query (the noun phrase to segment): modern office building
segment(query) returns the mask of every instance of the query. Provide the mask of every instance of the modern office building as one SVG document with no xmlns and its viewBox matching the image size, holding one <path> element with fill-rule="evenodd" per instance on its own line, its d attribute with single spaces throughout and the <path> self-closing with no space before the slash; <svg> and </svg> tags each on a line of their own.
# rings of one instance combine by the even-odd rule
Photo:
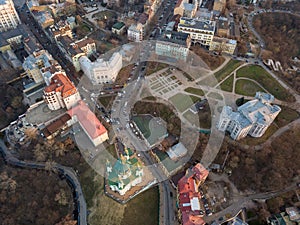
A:
<svg viewBox="0 0 300 225">
<path fill-rule="evenodd" d="M 14 4 L 12 0 L 0 0 L 0 32 L 7 31 L 7 30 L 16 28 L 21 22 L 19 17 L 15 9 Z"/>
<path fill-rule="evenodd" d="M 216 24 L 215 21 L 205 20 L 192 19 L 184 17 L 182 17 L 179 24 L 178 25 L 178 31 L 181 32 L 185 33 L 190 34 L 192 43 L 196 44 L 200 44 L 206 46 L 210 46 L 214 36 L 215 28 Z"/>
<path fill-rule="evenodd" d="M 274 97 L 270 94 L 265 93 L 261 92 L 257 92 L 254 100 L 249 101 L 242 105 L 243 106 L 238 107 L 237 112 L 233 112 L 232 108 L 229 106 L 224 106 L 222 111 L 220 117 L 217 127 L 220 131 L 227 131 L 230 133 L 230 137 L 235 140 L 238 140 L 248 135 L 248 134 L 253 137 L 261 137 L 265 132 L 277 116 L 281 110 L 280 106 L 270 104 L 274 101 Z"/>
</svg>

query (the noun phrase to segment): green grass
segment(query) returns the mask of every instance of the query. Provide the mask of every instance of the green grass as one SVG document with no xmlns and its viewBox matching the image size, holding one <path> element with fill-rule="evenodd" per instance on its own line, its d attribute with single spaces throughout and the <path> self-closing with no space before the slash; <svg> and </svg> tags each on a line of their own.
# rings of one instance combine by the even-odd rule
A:
<svg viewBox="0 0 300 225">
<path fill-rule="evenodd" d="M 234 76 L 232 75 L 224 81 L 222 83 L 220 86 L 221 90 L 229 92 L 232 92 L 233 86 L 233 84 Z"/>
<path fill-rule="evenodd" d="M 184 111 L 188 108 L 194 104 L 195 98 L 191 98 L 191 96 L 179 93 L 169 98 L 169 99 L 179 111 L 183 112 Z"/>
<path fill-rule="evenodd" d="M 237 77 L 246 77 L 254 80 L 258 82 L 269 92 L 274 95 L 274 97 L 280 100 L 285 101 L 290 101 L 290 102 L 295 100 L 291 94 L 284 88 L 266 71 L 261 67 L 256 65 L 249 65 L 251 66 L 246 66 L 242 68 L 237 71 Z"/>
<path fill-rule="evenodd" d="M 184 90 L 184 91 L 189 93 L 201 96 L 204 96 L 204 94 L 203 90 L 191 87 L 189 87 Z"/>
<path fill-rule="evenodd" d="M 133 225 L 137 224 L 150 225 L 158 225 L 159 219 L 159 192 L 158 187 L 154 187 L 140 194 L 136 197 L 127 203 L 126 206 L 123 221 L 122 219 L 121 225 Z"/>
<path fill-rule="evenodd" d="M 237 68 L 241 65 L 243 64 L 243 62 L 238 60 L 230 60 L 224 67 L 215 73 L 215 76 L 218 81 L 220 81 L 224 79 L 224 78 L 230 74 Z"/>
<path fill-rule="evenodd" d="M 288 108 L 284 106 L 280 106 L 282 110 L 281 111 L 274 121 L 274 122 L 278 127 L 282 127 L 299 118 L 299 116 L 298 112 L 292 109 Z"/>
<path fill-rule="evenodd" d="M 247 96 L 255 96 L 256 92 L 260 91 L 264 92 L 264 90 L 255 83 L 253 81 L 247 80 L 241 79 L 243 80 L 238 80 L 236 81 L 235 92 L 237 94 L 239 94 Z"/>
</svg>

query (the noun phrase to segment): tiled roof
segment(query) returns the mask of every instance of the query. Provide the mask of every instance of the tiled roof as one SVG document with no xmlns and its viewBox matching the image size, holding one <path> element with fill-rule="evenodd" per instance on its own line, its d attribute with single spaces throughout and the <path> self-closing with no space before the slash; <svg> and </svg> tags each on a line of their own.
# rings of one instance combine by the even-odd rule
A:
<svg viewBox="0 0 300 225">
<path fill-rule="evenodd" d="M 68 114 L 72 117 L 76 114 L 77 118 L 81 125 L 92 139 L 94 139 L 106 133 L 107 131 L 105 127 L 103 126 L 95 115 L 83 101 L 79 101 L 77 106 L 74 107 L 69 110 L 68 109 Z"/>
<path fill-rule="evenodd" d="M 75 86 L 73 84 L 68 78 L 67 76 L 62 73 L 58 73 L 54 75 L 49 86 L 45 87 L 44 91 L 47 92 L 53 92 L 53 91 L 57 92 L 61 92 L 61 96 L 64 97 L 64 98 L 69 96 L 72 95 L 77 92 L 77 90 Z"/>
</svg>

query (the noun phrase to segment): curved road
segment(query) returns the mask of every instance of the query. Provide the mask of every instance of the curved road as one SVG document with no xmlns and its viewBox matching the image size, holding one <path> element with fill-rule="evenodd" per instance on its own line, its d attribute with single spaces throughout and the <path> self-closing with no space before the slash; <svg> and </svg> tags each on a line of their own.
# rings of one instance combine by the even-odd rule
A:
<svg viewBox="0 0 300 225">
<path fill-rule="evenodd" d="M 76 196 L 74 200 L 77 204 L 78 215 L 77 224 L 80 225 L 86 225 L 87 223 L 87 212 L 86 203 L 83 194 L 81 186 L 75 172 L 72 168 L 63 166 L 59 164 L 55 163 L 53 166 L 52 170 L 55 171 L 53 170 L 59 171 L 59 173 L 65 176 L 68 181 L 72 184 L 72 187 L 75 192 Z M 0 151 L 2 154 L 6 162 L 12 165 L 25 168 L 36 169 L 45 169 L 45 163 L 30 162 L 26 162 L 18 159 L 13 156 L 12 154 L 7 148 L 2 139 L 0 139 Z"/>
</svg>

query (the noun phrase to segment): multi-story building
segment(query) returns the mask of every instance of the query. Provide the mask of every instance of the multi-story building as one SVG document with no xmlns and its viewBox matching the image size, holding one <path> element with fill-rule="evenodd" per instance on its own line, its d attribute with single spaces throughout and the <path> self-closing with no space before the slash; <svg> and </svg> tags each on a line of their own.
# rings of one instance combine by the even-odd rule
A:
<svg viewBox="0 0 300 225">
<path fill-rule="evenodd" d="M 187 1 L 189 0 L 178 0 L 176 4 L 174 10 L 174 15 L 179 15 L 183 17 L 193 18 L 195 15 L 199 6 L 199 1 L 197 0 Z M 200 0 L 200 5 L 202 4 L 202 0 Z"/>
<path fill-rule="evenodd" d="M 67 113 L 71 116 L 71 123 L 72 125 L 78 122 L 83 130 L 86 134 L 95 147 L 102 143 L 109 139 L 107 130 L 106 129 L 101 123 L 94 113 L 90 110 L 86 103 L 81 100 L 79 100 L 76 105 L 69 109 Z"/>
<path fill-rule="evenodd" d="M 0 51 L 3 52 L 16 47 L 23 42 L 24 38 L 25 38 L 32 35 L 31 31 L 23 24 L 19 24 L 16 28 L 5 31 L 0 32 Z"/>
<path fill-rule="evenodd" d="M 183 225 L 204 225 L 205 223 L 203 217 L 205 209 L 204 208 L 201 199 L 201 195 L 199 192 L 199 187 L 206 179 L 209 173 L 199 162 L 192 169 L 188 169 L 183 177 L 179 180 L 178 185 L 178 197 L 179 217 L 181 220 Z"/>
<path fill-rule="evenodd" d="M 196 44 L 197 43 L 206 46 L 210 46 L 211 43 L 213 39 L 215 30 L 215 21 L 205 20 L 192 19 L 184 17 L 182 17 L 179 24 L 178 25 L 178 31 L 181 32 L 190 34 L 192 43 Z"/>
<path fill-rule="evenodd" d="M 72 31 L 72 30 L 69 24 L 65 21 L 59 21 L 57 24 L 53 25 L 51 25 L 49 30 L 53 39 L 54 38 L 55 42 L 56 41 L 58 37 L 65 36 L 67 36 L 71 38 L 71 39 L 73 38 Z"/>
<path fill-rule="evenodd" d="M 219 17 L 218 22 L 217 20 L 217 24 L 216 35 L 220 37 L 228 37 L 230 34 L 229 23 L 228 19 L 223 17 Z"/>
<path fill-rule="evenodd" d="M 235 54 L 234 53 L 237 45 L 237 41 L 235 40 L 224 38 L 214 37 L 209 48 L 210 51 L 215 51 L 219 53 Z"/>
<path fill-rule="evenodd" d="M 47 68 L 53 65 L 57 64 L 57 61 L 53 59 L 52 55 L 47 52 L 49 51 L 45 50 L 41 50 L 37 52 L 34 52 L 26 58 L 25 59 L 23 63 L 23 68 L 29 77 L 33 79 L 36 83 L 44 82 L 43 69 Z"/>
<path fill-rule="evenodd" d="M 92 83 L 95 84 L 113 83 L 115 80 L 119 72 L 122 67 L 122 55 L 117 52 L 113 54 L 109 60 L 99 59 L 98 59 L 94 62 L 92 62 L 85 56 L 80 57 L 79 60 L 80 66 L 85 75 L 89 78 Z"/>
<path fill-rule="evenodd" d="M 44 96 L 43 94 L 44 99 L 50 110 L 56 110 L 61 108 L 65 108 L 69 109 L 78 103 L 78 101 L 82 99 L 81 98 L 79 93 L 74 85 L 68 78 L 65 73 L 61 72 L 57 72 L 59 73 L 55 73 L 53 77 L 51 78 L 51 82 L 48 86 L 44 88 Z"/>
<path fill-rule="evenodd" d="M 139 16 L 138 24 L 133 24 L 128 28 L 127 32 L 128 40 L 136 42 L 140 42 L 140 41 L 144 40 L 146 30 L 148 23 L 149 15 L 145 13 L 144 13 Z"/>
<path fill-rule="evenodd" d="M 254 100 L 249 101 L 238 108 L 237 112 L 233 112 L 232 108 L 229 106 L 224 106 L 222 111 L 220 117 L 217 127 L 220 131 L 228 131 L 232 139 L 238 140 L 248 135 L 248 134 L 253 137 L 261 137 L 277 116 L 281 110 L 280 106 L 270 104 L 274 101 L 274 97 L 270 94 L 259 92 L 257 92 Z"/>
<path fill-rule="evenodd" d="M 119 35 L 122 35 L 125 31 L 126 26 L 125 25 L 123 22 L 118 22 L 114 24 L 112 28 L 112 33 Z"/>
<path fill-rule="evenodd" d="M 73 65 L 76 71 L 80 71 L 80 67 L 79 60 L 80 57 L 85 56 L 89 57 L 91 55 L 96 52 L 96 45 L 94 40 L 90 38 L 84 38 L 80 40 L 74 42 L 70 37 L 66 35 L 67 36 L 62 36 L 58 37 L 57 42 L 58 46 L 62 52 L 64 52 L 66 57 Z"/>
<path fill-rule="evenodd" d="M 12 0 L 1 0 L 0 3 L 0 32 L 6 31 L 10 29 L 16 28 L 18 24 L 22 24 L 21 23 L 20 19 L 15 9 L 14 4 Z"/>
<path fill-rule="evenodd" d="M 187 61 L 186 60 L 188 56 L 189 50 L 191 43 L 191 39 L 189 34 L 178 32 L 173 31 L 171 32 L 166 32 L 156 43 L 156 45 L 155 50 L 157 55 L 166 56 L 174 58 L 180 60 Z"/>
</svg>

